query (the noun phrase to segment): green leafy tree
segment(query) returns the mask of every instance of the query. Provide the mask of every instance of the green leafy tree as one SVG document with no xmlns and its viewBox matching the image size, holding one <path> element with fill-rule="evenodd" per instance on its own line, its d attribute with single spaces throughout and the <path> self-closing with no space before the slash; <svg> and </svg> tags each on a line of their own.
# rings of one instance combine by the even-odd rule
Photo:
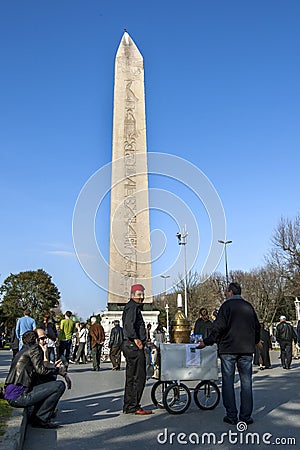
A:
<svg viewBox="0 0 300 450">
<path fill-rule="evenodd" d="M 59 304 L 60 294 L 57 287 L 51 280 L 51 276 L 41 269 L 35 271 L 27 271 L 16 274 L 12 274 L 6 278 L 0 289 L 2 300 L 1 304 L 3 313 L 7 323 L 11 325 L 15 323 L 15 319 L 22 316 L 25 310 L 29 310 L 31 314 L 38 322 L 42 320 L 44 313 L 48 312 L 53 308 L 57 308 Z"/>
</svg>

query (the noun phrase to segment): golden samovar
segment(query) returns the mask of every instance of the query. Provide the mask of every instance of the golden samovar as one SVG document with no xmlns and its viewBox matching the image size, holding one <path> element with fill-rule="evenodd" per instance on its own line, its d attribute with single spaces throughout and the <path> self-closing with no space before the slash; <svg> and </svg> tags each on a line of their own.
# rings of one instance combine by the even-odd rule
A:
<svg viewBox="0 0 300 450">
<path fill-rule="evenodd" d="M 171 343 L 190 343 L 190 331 L 191 333 L 190 323 L 183 312 L 181 307 L 179 307 L 177 312 L 173 321 L 171 321 Z"/>
</svg>

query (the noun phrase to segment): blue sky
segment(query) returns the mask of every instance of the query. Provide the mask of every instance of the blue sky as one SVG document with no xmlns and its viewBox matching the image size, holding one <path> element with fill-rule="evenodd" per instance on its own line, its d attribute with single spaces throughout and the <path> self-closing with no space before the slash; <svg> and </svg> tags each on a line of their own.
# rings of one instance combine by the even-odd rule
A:
<svg viewBox="0 0 300 450">
<path fill-rule="evenodd" d="M 1 283 L 11 273 L 42 268 L 51 274 L 61 293 L 63 307 L 77 312 L 84 318 L 105 308 L 107 295 L 85 274 L 75 256 L 72 239 L 72 216 L 77 197 L 89 177 L 111 160 L 113 85 L 114 57 L 125 27 L 144 56 L 146 88 L 147 137 L 148 151 L 168 153 L 185 159 L 199 168 L 213 184 L 223 203 L 227 222 L 227 238 L 234 241 L 228 249 L 228 261 L 231 269 L 249 270 L 264 264 L 264 255 L 270 250 L 273 231 L 281 216 L 293 218 L 299 211 L 299 157 L 300 88 L 299 81 L 300 5 L 298 1 L 170 1 L 73 1 L 48 2 L 18 1 L 0 3 L 0 46 L 1 56 L 0 89 L 1 212 L 0 263 Z M 150 186 L 173 190 L 182 197 L 197 217 L 204 254 L 209 245 L 209 221 L 194 198 L 170 181 L 150 177 Z M 165 256 L 177 257 L 176 224 L 163 213 L 151 213 L 151 230 L 161 227 L 168 241 Z M 109 203 L 107 198 L 99 210 L 96 222 L 96 235 L 104 253 L 108 251 L 109 223 L 108 219 Z M 166 272 L 163 259 L 155 263 L 154 272 L 158 275 Z M 188 236 L 187 255 L 193 243 L 193 236 Z M 172 272 L 168 284 L 176 280 L 178 274 Z M 217 270 L 224 271 L 224 259 Z"/>
</svg>

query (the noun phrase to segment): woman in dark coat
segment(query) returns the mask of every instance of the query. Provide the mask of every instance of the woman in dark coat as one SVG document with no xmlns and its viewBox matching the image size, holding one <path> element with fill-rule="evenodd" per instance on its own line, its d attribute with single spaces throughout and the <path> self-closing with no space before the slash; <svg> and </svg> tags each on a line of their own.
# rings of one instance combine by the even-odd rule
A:
<svg viewBox="0 0 300 450">
<path fill-rule="evenodd" d="M 14 358 L 18 352 L 19 348 L 19 340 L 16 335 L 16 327 L 13 327 L 12 331 L 11 332 L 11 339 L 10 346 L 13 353 L 12 358 L 13 360 Z"/>
<path fill-rule="evenodd" d="M 258 350 L 257 346 L 255 350 L 254 361 L 254 365 L 259 365 L 260 370 L 262 370 L 267 369 L 271 367 L 270 359 L 269 350 L 272 349 L 272 345 L 270 335 L 268 331 L 264 327 L 264 323 L 260 323 L 261 328 L 260 333 L 260 339 L 262 343 L 262 348 Z"/>
<path fill-rule="evenodd" d="M 44 330 L 45 334 L 47 337 L 47 357 L 50 362 L 54 363 L 55 361 L 55 345 L 57 341 L 58 335 L 55 324 L 50 320 L 50 314 L 45 314 L 43 320 L 44 321 L 40 324 L 40 328 Z"/>
<path fill-rule="evenodd" d="M 209 319 L 208 310 L 205 308 L 201 308 L 199 312 L 199 317 L 195 323 L 194 330 L 194 335 L 202 335 L 202 339 L 208 336 L 211 332 L 212 328 L 212 323 Z"/>
</svg>

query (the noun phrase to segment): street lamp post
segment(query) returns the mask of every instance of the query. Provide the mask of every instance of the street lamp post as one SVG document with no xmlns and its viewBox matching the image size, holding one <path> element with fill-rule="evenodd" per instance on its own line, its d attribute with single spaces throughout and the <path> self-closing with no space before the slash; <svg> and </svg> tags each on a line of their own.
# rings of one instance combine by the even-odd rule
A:
<svg viewBox="0 0 300 450">
<path fill-rule="evenodd" d="M 171 277 L 168 275 L 160 275 L 160 277 L 164 279 L 164 294 L 166 297 L 167 287 L 167 279 Z"/>
<path fill-rule="evenodd" d="M 169 307 L 167 303 L 166 303 L 165 307 L 166 313 L 166 328 L 167 332 L 166 334 L 167 342 L 169 342 Z"/>
<path fill-rule="evenodd" d="M 232 243 L 232 240 L 222 241 L 224 240 L 218 240 L 218 242 L 224 245 L 225 251 L 225 266 L 226 282 L 228 287 L 229 282 L 228 271 L 227 252 L 227 245 Z"/>
<path fill-rule="evenodd" d="M 300 319 L 300 302 L 298 298 L 299 297 L 296 297 L 294 302 L 296 310 L 296 317 L 299 322 Z"/>
<path fill-rule="evenodd" d="M 184 293 L 185 301 L 185 316 L 188 317 L 188 308 L 187 289 L 187 280 L 186 261 L 186 249 L 187 239 L 188 233 L 186 229 L 185 225 L 181 233 L 179 231 L 176 235 L 178 239 L 178 244 L 184 246 L 184 287 L 185 295 Z"/>
</svg>

